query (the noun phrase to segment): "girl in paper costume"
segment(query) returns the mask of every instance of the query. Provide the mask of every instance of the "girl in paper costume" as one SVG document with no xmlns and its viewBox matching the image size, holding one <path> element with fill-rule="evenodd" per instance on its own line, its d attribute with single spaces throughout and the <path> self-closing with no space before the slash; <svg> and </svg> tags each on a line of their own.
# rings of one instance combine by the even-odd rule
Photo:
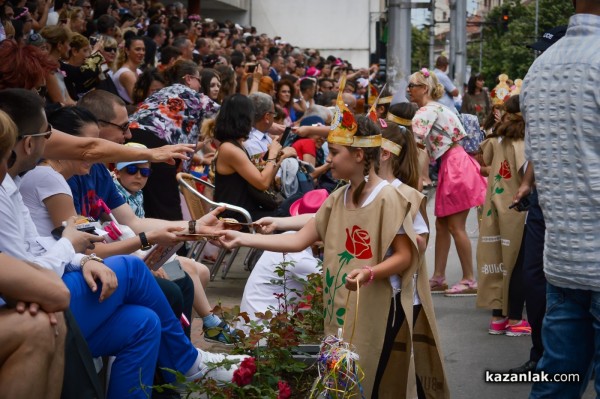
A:
<svg viewBox="0 0 600 399">
<path fill-rule="evenodd" d="M 407 326 L 395 335 L 390 329 L 401 307 L 407 320 L 413 320 L 414 275 L 419 266 L 419 255 L 410 211 L 413 205 L 398 190 L 377 175 L 381 138 L 378 126 L 366 117 L 355 118 L 339 97 L 328 140 L 330 153 L 328 158 L 335 178 L 350 180 L 350 184 L 332 193 L 313 218 L 296 234 L 281 236 L 266 236 L 244 234 L 236 231 L 224 231 L 221 241 L 225 247 L 248 246 L 274 251 L 293 252 L 306 247 L 319 239 L 324 241 L 324 277 L 325 335 L 337 335 L 339 327 L 344 327 L 344 339 L 348 342 L 354 329 L 353 346 L 360 357 L 358 361 L 364 373 L 361 393 L 357 392 L 355 397 L 376 398 L 411 398 L 418 397 L 437 398 L 448 398 L 447 385 L 442 373 L 435 373 L 442 369 L 439 353 L 432 342 L 423 337 L 438 355 L 437 360 L 425 359 L 421 364 L 433 363 L 425 369 L 418 383 L 415 377 L 415 358 L 421 358 L 421 345 L 412 342 L 412 323 L 403 323 Z M 393 275 L 403 275 L 398 312 L 391 311 L 393 290 L 388 278 Z M 358 308 L 353 294 L 348 302 L 348 290 L 355 291 L 358 283 L 362 287 Z M 343 77 L 339 93 L 343 93 Z M 389 248 L 392 254 L 386 258 Z"/>
<path fill-rule="evenodd" d="M 430 282 L 432 292 L 444 292 L 448 296 L 474 296 L 477 292 L 477 284 L 474 275 L 470 240 L 466 232 L 466 219 L 471 208 L 482 205 L 485 199 L 486 182 L 484 177 L 480 175 L 480 165 L 468 155 L 459 143 L 466 135 L 465 131 L 455 112 L 436 101 L 445 93 L 434 72 L 424 68 L 410 76 L 407 91 L 412 101 L 416 102 L 420 108 L 412 120 L 412 129 L 417 141 L 424 143 L 432 161 L 440 159 L 440 165 L 435 202 L 436 230 L 435 255 L 435 270 Z M 459 282 L 449 289 L 445 278 L 446 265 L 451 242 L 453 237 L 460 261 L 463 277 Z"/>
<path fill-rule="evenodd" d="M 504 334 L 512 336 L 529 335 L 532 331 L 527 321 L 522 319 L 525 289 L 521 282 L 520 264 L 518 259 L 523 235 L 526 212 L 517 212 L 509 207 L 513 203 L 513 198 L 522 181 L 521 170 L 525 163 L 524 139 L 525 131 L 525 124 L 520 111 L 518 94 L 508 98 L 505 104 L 505 114 L 493 137 L 486 139 L 481 145 L 485 164 L 489 166 L 490 171 L 477 248 L 477 261 L 479 281 L 479 291 L 477 297 L 477 306 L 481 308 L 492 309 L 492 320 L 489 327 L 489 334 Z"/>
</svg>

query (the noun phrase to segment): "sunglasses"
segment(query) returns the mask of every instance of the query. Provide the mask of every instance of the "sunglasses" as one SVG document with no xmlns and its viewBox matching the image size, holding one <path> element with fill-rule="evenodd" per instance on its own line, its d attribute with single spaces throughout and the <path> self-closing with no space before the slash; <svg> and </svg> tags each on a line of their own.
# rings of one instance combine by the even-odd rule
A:
<svg viewBox="0 0 600 399">
<path fill-rule="evenodd" d="M 151 168 L 141 168 L 136 165 L 129 165 L 124 168 L 124 169 L 127 174 L 132 175 L 136 175 L 139 171 L 142 177 L 149 177 L 151 173 Z"/>
<path fill-rule="evenodd" d="M 26 137 L 45 137 L 43 138 L 48 139 L 51 137 L 52 133 L 52 125 L 48 123 L 48 129 L 46 132 L 31 134 L 22 135 L 19 139 L 22 139 Z"/>
<path fill-rule="evenodd" d="M 99 119 L 98 118 L 98 122 L 106 124 L 111 125 L 119 129 L 124 133 L 129 129 L 130 122 L 128 121 L 121 125 L 116 124 L 105 120 Z"/>
<path fill-rule="evenodd" d="M 110 52 L 115 53 L 117 52 L 117 47 L 104 47 L 104 51 L 106 52 Z"/>
<path fill-rule="evenodd" d="M 424 84 L 409 83 L 407 87 L 410 89 L 411 89 L 415 87 L 425 86 L 424 85 Z"/>
</svg>

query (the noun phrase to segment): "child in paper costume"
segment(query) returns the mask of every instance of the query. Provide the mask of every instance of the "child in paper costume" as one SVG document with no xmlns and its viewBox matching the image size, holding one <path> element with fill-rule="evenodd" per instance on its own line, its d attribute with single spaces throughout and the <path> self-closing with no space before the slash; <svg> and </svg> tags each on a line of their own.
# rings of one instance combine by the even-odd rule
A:
<svg viewBox="0 0 600 399">
<path fill-rule="evenodd" d="M 519 109 L 519 95 L 509 97 L 505 104 L 506 113 L 501 123 L 496 130 L 494 136 L 487 139 L 481 145 L 485 164 L 490 167 L 486 200 L 484 205 L 477 248 L 477 261 L 479 281 L 479 291 L 477 297 L 477 307 L 493 310 L 492 319 L 489 329 L 489 334 L 528 335 L 532 332 L 529 325 L 522 317 L 524 298 L 523 288 L 519 288 L 519 274 L 511 275 L 517 263 L 523 235 L 526 212 L 518 212 L 508 208 L 513 202 L 513 198 L 522 181 L 521 170 L 525 163 L 524 139 L 525 131 L 525 124 Z"/>
<path fill-rule="evenodd" d="M 249 246 L 275 251 L 292 252 L 305 247 L 320 239 L 324 241 L 324 277 L 325 335 L 337 335 L 339 327 L 344 327 L 344 337 L 348 342 L 354 329 L 354 338 L 352 343 L 360 357 L 358 361 L 365 374 L 362 384 L 362 393 L 365 398 L 413 398 L 418 396 L 418 384 L 428 398 L 448 398 L 446 380 L 431 374 L 432 366 L 428 372 L 427 383 L 417 384 L 415 376 L 415 360 L 418 348 L 412 341 L 412 323 L 406 323 L 407 329 L 394 336 L 387 337 L 390 320 L 390 307 L 393 290 L 388 277 L 395 275 L 410 276 L 402 279 L 402 307 L 408 319 L 412 319 L 413 276 L 419 265 L 417 242 L 410 213 L 411 203 L 395 188 L 377 175 L 381 138 L 379 127 L 366 117 L 355 118 L 345 106 L 340 94 L 328 139 L 330 152 L 328 159 L 335 177 L 348 180 L 350 184 L 332 193 L 313 218 L 309 220 L 299 232 L 291 235 L 266 237 L 225 230 L 221 241 L 226 247 Z M 347 307 L 348 290 L 355 291 L 358 283 L 361 287 L 360 302 L 356 308 L 356 297 L 351 296 Z M 385 339 L 392 340 L 393 349 L 387 360 L 383 356 Z M 343 92 L 344 76 L 339 91 Z M 390 256 L 385 258 L 390 248 Z"/>
</svg>

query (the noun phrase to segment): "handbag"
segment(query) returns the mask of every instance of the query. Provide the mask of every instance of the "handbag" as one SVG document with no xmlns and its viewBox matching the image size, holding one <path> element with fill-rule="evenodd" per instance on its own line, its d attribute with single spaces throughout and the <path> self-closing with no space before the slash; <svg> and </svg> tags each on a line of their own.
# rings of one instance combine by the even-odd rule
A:
<svg viewBox="0 0 600 399">
<path fill-rule="evenodd" d="M 282 201 L 278 197 L 274 191 L 269 189 L 265 190 L 260 190 L 256 188 L 249 183 L 247 183 L 248 193 L 249 191 L 250 196 L 259 207 L 264 210 L 268 211 L 272 211 L 277 209 Z"/>
<path fill-rule="evenodd" d="M 468 154 L 474 154 L 479 151 L 481 142 L 485 139 L 485 135 L 480 126 L 477 116 L 469 114 L 460 114 L 459 117 L 467 135 L 467 137 L 463 138 L 460 143 Z"/>
</svg>

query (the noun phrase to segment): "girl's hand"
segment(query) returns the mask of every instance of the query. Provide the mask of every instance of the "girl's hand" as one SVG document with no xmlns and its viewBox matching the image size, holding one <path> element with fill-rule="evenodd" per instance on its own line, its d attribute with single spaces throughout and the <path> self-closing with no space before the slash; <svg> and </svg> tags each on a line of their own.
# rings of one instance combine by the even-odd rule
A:
<svg viewBox="0 0 600 399">
<path fill-rule="evenodd" d="M 354 269 L 347 275 L 346 280 L 345 286 L 348 290 L 353 291 L 357 291 L 357 285 L 363 286 L 370 278 L 370 271 L 366 269 Z"/>
<path fill-rule="evenodd" d="M 147 237 L 148 241 L 152 244 L 157 244 L 165 246 L 169 246 L 177 243 L 183 240 L 182 238 L 175 234 L 176 233 L 182 232 L 186 229 L 177 227 L 168 227 L 164 228 L 150 231 L 147 233 Z"/>
<path fill-rule="evenodd" d="M 255 222 L 257 226 L 257 228 L 260 234 L 271 234 L 278 229 L 277 223 L 277 219 L 273 217 L 264 217 Z"/>
<path fill-rule="evenodd" d="M 231 249 L 239 247 L 244 246 L 244 242 L 243 238 L 245 233 L 242 233 L 238 231 L 232 230 L 224 230 L 217 233 L 220 235 L 218 242 L 221 246 L 227 249 Z"/>
</svg>

